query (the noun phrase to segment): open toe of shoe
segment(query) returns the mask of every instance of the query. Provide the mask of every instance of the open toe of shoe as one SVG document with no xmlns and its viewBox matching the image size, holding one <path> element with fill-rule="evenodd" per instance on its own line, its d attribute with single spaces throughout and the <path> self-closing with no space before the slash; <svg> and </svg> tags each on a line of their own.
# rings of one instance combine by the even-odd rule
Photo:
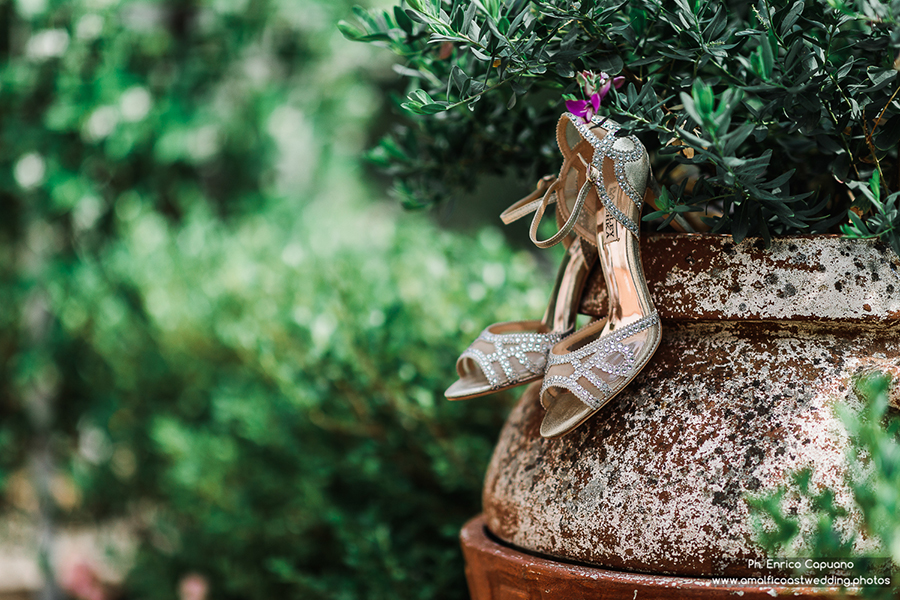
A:
<svg viewBox="0 0 900 600">
<path fill-rule="evenodd" d="M 520 321 L 495 324 L 485 329 L 459 358 L 456 367 L 459 378 L 446 390 L 445 395 L 449 400 L 461 400 L 478 397 L 537 380 L 543 376 L 547 353 L 567 332 L 549 332 L 542 321 Z"/>
</svg>

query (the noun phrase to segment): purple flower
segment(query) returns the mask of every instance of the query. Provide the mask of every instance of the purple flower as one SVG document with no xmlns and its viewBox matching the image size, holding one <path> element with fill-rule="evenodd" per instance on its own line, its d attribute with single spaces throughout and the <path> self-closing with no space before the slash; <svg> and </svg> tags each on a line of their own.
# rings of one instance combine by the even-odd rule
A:
<svg viewBox="0 0 900 600">
<path fill-rule="evenodd" d="M 587 124 L 597 112 L 603 100 L 612 88 L 618 89 L 623 85 L 625 78 L 621 76 L 612 78 L 605 72 L 601 72 L 599 76 L 589 71 L 585 71 L 577 73 L 577 79 L 585 94 L 589 96 L 589 100 L 566 100 L 566 107 L 567 111 L 582 118 Z"/>
<path fill-rule="evenodd" d="M 587 124 L 597 112 L 602 100 L 602 96 L 598 93 L 594 93 L 591 97 L 589 101 L 585 100 L 581 100 L 573 101 L 567 100 L 565 104 L 567 111 L 582 118 Z"/>
<path fill-rule="evenodd" d="M 619 89 L 623 85 L 625 78 L 622 76 L 611 78 L 605 73 L 601 73 L 600 80 L 600 87 L 598 92 L 602 103 L 602 101 L 608 93 L 611 87 L 615 87 L 615 89 Z"/>
</svg>

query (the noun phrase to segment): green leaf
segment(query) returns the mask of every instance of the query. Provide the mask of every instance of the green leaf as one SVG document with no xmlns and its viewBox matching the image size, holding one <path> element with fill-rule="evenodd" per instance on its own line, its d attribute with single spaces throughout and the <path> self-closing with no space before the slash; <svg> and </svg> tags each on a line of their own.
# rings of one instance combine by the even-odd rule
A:
<svg viewBox="0 0 900 600">
<path fill-rule="evenodd" d="M 785 15 L 780 25 L 779 30 L 781 36 L 784 37 L 788 34 L 802 13 L 805 7 L 805 0 L 797 0 Z"/>
<path fill-rule="evenodd" d="M 563 78 L 572 78 L 575 74 L 574 70 L 567 64 L 558 64 L 555 68 L 556 72 Z"/>
<path fill-rule="evenodd" d="M 670 213 L 663 211 L 654 211 L 647 214 L 642 217 L 642 222 L 647 222 L 655 220 L 663 217 Z"/>
<path fill-rule="evenodd" d="M 408 17 L 412 21 L 424 24 L 428 24 L 433 21 L 428 16 L 421 12 L 417 10 L 411 9 L 406 9 L 405 12 Z"/>
<path fill-rule="evenodd" d="M 519 14 L 515 17 L 509 26 L 508 33 L 511 36 L 515 35 L 518 29 L 523 23 L 525 18 L 531 13 L 523 8 Z"/>
<path fill-rule="evenodd" d="M 425 90 L 419 89 L 415 89 L 406 96 L 411 101 L 417 104 L 422 104 L 431 103 L 432 99 Z"/>
<path fill-rule="evenodd" d="M 451 70 L 450 79 L 456 87 L 458 91 L 459 97 L 464 97 L 468 90 L 472 79 L 457 65 L 454 65 Z"/>
<path fill-rule="evenodd" d="M 394 6 L 393 11 L 394 17 L 399 27 L 409 35 L 413 35 L 413 23 L 405 11 L 399 6 Z"/>
<path fill-rule="evenodd" d="M 881 123 L 875 132 L 874 141 L 877 148 L 884 150 L 891 150 L 897 147 L 900 142 L 900 116 L 895 115 L 885 123 Z"/>
<path fill-rule="evenodd" d="M 714 16 L 703 31 L 703 39 L 708 42 L 715 40 L 720 36 L 727 26 L 727 16 L 725 7 L 720 4 L 717 8 Z"/>
<path fill-rule="evenodd" d="M 726 135 L 723 139 L 724 143 L 723 152 L 727 155 L 733 155 L 743 143 L 755 130 L 755 125 L 752 123 L 745 123 Z"/>
<path fill-rule="evenodd" d="M 871 191 L 872 196 L 871 200 L 880 211 L 882 207 L 880 200 L 881 196 L 881 180 L 879 171 L 875 169 L 869 181 L 869 188 Z"/>
<path fill-rule="evenodd" d="M 835 74 L 835 78 L 840 81 L 844 79 L 850 72 L 853 68 L 854 64 L 853 58 L 850 58 L 847 62 L 841 65 L 838 69 Z"/>
<path fill-rule="evenodd" d="M 480 50 L 472 46 L 471 45 L 468 49 L 475 57 L 482 61 L 489 62 L 493 63 L 493 58 Z"/>
<path fill-rule="evenodd" d="M 745 199 L 736 207 L 734 219 L 732 226 L 732 235 L 735 243 L 739 243 L 745 239 L 749 233 L 751 217 L 754 208 L 753 203 L 749 200 Z"/>
<path fill-rule="evenodd" d="M 693 98 L 685 92 L 680 92 L 680 98 L 685 110 L 690 117 L 696 124 L 701 125 L 705 122 L 702 114 L 697 108 L 696 104 Z"/>
<path fill-rule="evenodd" d="M 344 20 L 340 20 L 337 24 L 337 28 L 342 35 L 349 40 L 354 41 L 367 41 L 367 37 L 364 31 L 361 30 L 354 25 Z"/>
<path fill-rule="evenodd" d="M 772 180 L 766 183 L 766 188 L 777 188 L 782 186 L 787 183 L 796 171 L 796 169 L 791 169 L 786 172 Z"/>
<path fill-rule="evenodd" d="M 848 216 L 856 231 L 860 233 L 863 237 L 867 237 L 871 236 L 871 233 L 867 227 L 860 218 L 853 211 L 849 211 Z"/>
<path fill-rule="evenodd" d="M 432 103 L 430 104 L 422 105 L 419 109 L 422 114 L 430 115 L 434 114 L 448 110 L 448 107 L 446 103 Z"/>
<path fill-rule="evenodd" d="M 617 75 L 622 71 L 624 64 L 622 57 L 616 54 L 607 54 L 596 59 L 593 64 L 589 65 L 589 68 L 595 71 L 600 71 L 608 73 L 611 76 Z"/>
<path fill-rule="evenodd" d="M 763 81 L 770 81 L 774 70 L 774 57 L 771 46 L 767 35 L 759 35 L 757 38 L 759 45 L 756 51 L 752 56 L 754 67 L 757 73 Z"/>
<path fill-rule="evenodd" d="M 469 23 L 474 24 L 475 20 L 475 14 L 478 7 L 477 2 L 469 2 L 468 6 L 465 12 L 463 19 L 463 26 Z"/>
<path fill-rule="evenodd" d="M 873 84 L 873 85 L 865 90 L 868 94 L 879 90 L 893 83 L 899 72 L 893 69 L 877 67 L 868 67 L 866 71 L 868 77 Z"/>
</svg>

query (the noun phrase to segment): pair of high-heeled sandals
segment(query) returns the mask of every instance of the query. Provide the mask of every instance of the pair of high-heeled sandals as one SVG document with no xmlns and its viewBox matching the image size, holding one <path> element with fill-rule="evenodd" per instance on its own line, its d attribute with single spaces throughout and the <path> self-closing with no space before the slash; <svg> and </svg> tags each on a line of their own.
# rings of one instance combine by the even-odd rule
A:
<svg viewBox="0 0 900 600">
<path fill-rule="evenodd" d="M 546 411 L 540 430 L 543 437 L 558 437 L 575 429 L 610 401 L 644 368 L 660 344 L 661 326 L 643 274 L 639 250 L 639 226 L 642 204 L 651 198 L 648 154 L 635 136 L 616 137 L 617 124 L 597 115 L 589 123 L 567 112 L 559 120 L 556 140 L 565 159 L 558 178 L 543 178 L 535 192 L 510 207 L 500 216 L 507 224 L 534 212 L 529 236 L 542 249 L 562 242 L 568 247 L 546 313 L 540 321 L 509 322 L 490 325 L 460 357 L 456 364 L 459 379 L 444 392 L 449 400 L 470 399 L 542 379 L 540 400 Z M 610 302 L 606 319 L 594 321 L 575 332 L 575 321 L 584 285 L 593 266 L 598 259 L 603 270 Z M 555 203 L 559 231 L 547 240 L 537 239 L 538 227 L 546 209 Z"/>
</svg>

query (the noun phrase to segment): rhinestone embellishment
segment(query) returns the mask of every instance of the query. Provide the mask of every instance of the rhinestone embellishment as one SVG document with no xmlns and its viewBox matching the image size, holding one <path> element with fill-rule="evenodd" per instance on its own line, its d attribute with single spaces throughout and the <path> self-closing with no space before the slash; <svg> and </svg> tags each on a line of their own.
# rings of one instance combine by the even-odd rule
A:
<svg viewBox="0 0 900 600">
<path fill-rule="evenodd" d="M 599 188 L 598 190 L 600 198 L 603 204 L 613 217 L 636 236 L 639 236 L 639 228 L 636 223 L 615 206 L 611 198 L 606 194 L 605 189 Z"/>
<path fill-rule="evenodd" d="M 568 364 L 573 370 L 572 375 L 556 375 L 545 377 L 541 391 L 542 395 L 549 387 L 558 387 L 570 390 L 584 403 L 594 409 L 600 409 L 614 392 L 608 383 L 599 377 L 596 370 L 621 378 L 626 378 L 638 371 L 637 357 L 633 350 L 621 342 L 627 338 L 659 324 L 658 312 L 654 312 L 633 323 L 598 339 L 574 351 L 560 355 L 549 353 L 548 358 L 548 369 L 555 365 Z M 579 383 L 582 378 L 603 394 L 600 398 L 596 397 Z M 613 364 L 610 359 L 617 353 L 622 357 L 621 363 Z"/>
<path fill-rule="evenodd" d="M 551 347 L 565 336 L 569 332 L 495 334 L 485 329 L 476 341 L 484 341 L 494 346 L 494 352 L 486 353 L 476 348 L 470 347 L 461 355 L 459 360 L 469 358 L 478 363 L 493 391 L 543 374 L 547 355 Z M 514 357 L 525 371 L 517 371 L 509 361 Z M 535 361 L 528 357 L 527 353 L 540 354 L 542 358 Z M 499 364 L 504 376 L 498 376 L 493 363 Z"/>
<path fill-rule="evenodd" d="M 595 181 L 598 195 L 606 209 L 614 218 L 635 235 L 639 235 L 639 226 L 619 209 L 615 206 L 613 200 L 607 195 L 602 173 L 602 162 L 605 157 L 613 159 L 617 183 L 640 212 L 643 204 L 643 199 L 634 189 L 628 181 L 625 171 L 625 163 L 643 160 L 645 156 L 645 150 L 639 140 L 634 135 L 623 138 L 631 142 L 631 150 L 621 150 L 614 147 L 617 139 L 615 134 L 620 128 L 615 122 L 597 115 L 592 118 L 592 124 L 607 128 L 607 135 L 602 139 L 598 138 L 581 119 L 570 113 L 566 113 L 570 121 L 576 128 L 583 138 L 587 140 L 594 148 L 592 164 L 600 174 L 599 179 Z"/>
</svg>

